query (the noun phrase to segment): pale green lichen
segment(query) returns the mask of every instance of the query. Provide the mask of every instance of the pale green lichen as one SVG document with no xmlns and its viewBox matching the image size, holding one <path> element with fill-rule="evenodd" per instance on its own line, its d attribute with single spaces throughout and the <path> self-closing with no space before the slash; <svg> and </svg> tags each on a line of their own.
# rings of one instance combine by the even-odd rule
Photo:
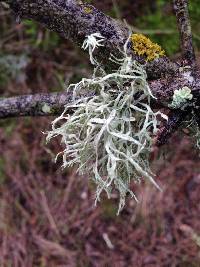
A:
<svg viewBox="0 0 200 267">
<path fill-rule="evenodd" d="M 51 109 L 49 105 L 45 103 L 42 105 L 42 111 L 45 113 L 50 113 L 51 111 Z"/>
<path fill-rule="evenodd" d="M 137 198 L 129 186 L 131 181 L 140 182 L 142 176 L 151 182 L 160 189 L 154 180 L 153 175 L 149 167 L 149 155 L 151 151 L 153 136 L 157 132 L 159 123 L 157 119 L 157 115 L 162 115 L 166 120 L 166 116 L 159 112 L 154 113 L 150 107 L 150 99 L 153 97 L 147 82 L 147 76 L 143 67 L 126 54 L 127 42 L 124 47 L 123 58 L 117 59 L 112 56 L 112 60 L 119 64 L 119 68 L 115 72 L 107 74 L 100 66 L 97 66 L 91 79 L 82 79 L 78 84 L 70 85 L 68 90 L 73 89 L 73 103 L 66 106 L 64 112 L 52 122 L 52 130 L 48 132 L 47 141 L 56 136 L 61 136 L 61 141 L 65 147 L 58 155 L 62 154 L 63 160 L 63 168 L 76 164 L 78 168 L 79 173 L 91 176 L 97 186 L 96 195 L 96 201 L 100 200 L 100 194 L 105 190 L 109 198 L 114 189 L 119 192 L 120 200 L 118 213 L 122 209 L 125 204 L 125 198 L 128 192 L 137 202 Z M 81 90 L 88 91 L 95 90 L 95 95 L 92 97 L 80 97 Z M 68 109 L 74 109 L 74 114 L 68 115 Z"/>
<path fill-rule="evenodd" d="M 192 100 L 193 96 L 191 92 L 191 89 L 189 87 L 185 86 L 181 88 L 182 89 L 176 90 L 174 91 L 172 103 L 168 106 L 171 108 L 176 109 L 180 108 L 183 109 L 190 103 L 188 101 Z"/>
</svg>

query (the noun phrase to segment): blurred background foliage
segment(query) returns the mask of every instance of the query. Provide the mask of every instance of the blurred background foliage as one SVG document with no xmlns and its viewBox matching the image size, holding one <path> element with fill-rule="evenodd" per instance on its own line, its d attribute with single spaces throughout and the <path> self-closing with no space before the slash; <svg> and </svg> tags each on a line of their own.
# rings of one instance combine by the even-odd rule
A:
<svg viewBox="0 0 200 267">
<path fill-rule="evenodd" d="M 117 196 L 113 194 L 113 200 L 102 199 L 101 204 L 94 208 L 94 187 L 83 177 L 77 177 L 72 170 L 61 171 L 59 162 L 55 165 L 54 160 L 55 153 L 61 150 L 59 140 L 45 146 L 45 137 L 40 132 L 47 130 L 53 118 L 17 118 L 0 120 L 0 266 L 40 267 L 97 266 L 134 266 L 139 267 L 172 266 L 183 267 L 200 266 L 199 248 L 192 236 L 200 234 L 200 209 L 199 205 L 200 197 L 198 189 L 200 183 L 199 158 L 198 153 L 190 142 L 181 135 L 175 136 L 170 147 L 166 148 L 167 152 L 165 158 L 155 163 L 155 170 L 159 175 L 158 181 L 163 183 L 164 190 L 163 195 L 149 186 L 145 186 L 143 192 L 137 191 L 142 201 L 137 205 L 130 198 L 120 217 L 115 217 L 117 206 Z M 90 75 L 91 69 L 88 57 L 80 48 L 75 47 L 72 43 L 45 29 L 33 21 L 29 20 L 22 20 L 19 24 L 19 18 L 15 18 L 9 10 L 0 6 L 0 97 L 6 97 L 23 94 L 42 92 L 50 92 L 63 90 L 66 84 L 79 81 L 83 77 Z M 91 0 L 87 1 L 114 18 L 126 21 L 132 27 L 134 32 L 141 32 L 145 34 L 163 47 L 171 58 L 176 59 L 180 56 L 179 40 L 170 0 Z M 200 48 L 200 13 L 199 0 L 190 0 L 190 12 L 195 48 L 198 55 Z M 110 237 L 115 247 L 109 248 Z"/>
</svg>

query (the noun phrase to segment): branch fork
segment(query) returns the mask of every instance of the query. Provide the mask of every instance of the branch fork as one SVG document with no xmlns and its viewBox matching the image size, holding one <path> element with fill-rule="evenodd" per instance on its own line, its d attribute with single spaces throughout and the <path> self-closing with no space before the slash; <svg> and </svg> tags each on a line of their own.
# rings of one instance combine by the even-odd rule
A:
<svg viewBox="0 0 200 267">
<path fill-rule="evenodd" d="M 0 3 L 6 3 L 21 18 L 27 18 L 32 19 L 40 23 L 49 29 L 70 40 L 75 44 L 81 46 L 85 37 L 93 33 L 100 33 L 105 39 L 105 46 L 98 49 L 97 60 L 109 68 L 113 68 L 108 60 L 110 54 L 118 55 L 129 35 L 129 30 L 127 26 L 111 18 L 92 6 L 76 0 L 0 0 Z M 154 60 L 146 65 L 146 71 L 148 76 L 150 88 L 157 99 L 153 104 L 156 107 L 167 107 L 171 102 L 174 91 L 188 85 L 194 96 L 195 105 L 200 107 L 200 75 L 196 65 L 195 55 L 192 40 L 192 36 L 188 8 L 188 0 L 173 0 L 174 11 L 177 19 L 177 23 L 180 36 L 183 59 L 185 64 L 181 72 L 181 67 L 164 56 Z M 41 116 L 58 115 L 71 100 L 71 94 L 64 92 L 60 93 L 56 93 L 29 95 L 9 98 L 0 100 L 0 118 L 4 118 L 22 116 Z M 157 139 L 158 145 L 165 143 L 172 132 L 177 129 L 181 122 L 187 116 L 193 112 L 188 109 L 184 110 L 172 110 L 168 123 L 164 127 L 161 131 Z M 195 106 L 195 114 L 198 114 L 198 108 Z M 132 57 L 136 59 L 136 55 L 132 52 Z"/>
</svg>

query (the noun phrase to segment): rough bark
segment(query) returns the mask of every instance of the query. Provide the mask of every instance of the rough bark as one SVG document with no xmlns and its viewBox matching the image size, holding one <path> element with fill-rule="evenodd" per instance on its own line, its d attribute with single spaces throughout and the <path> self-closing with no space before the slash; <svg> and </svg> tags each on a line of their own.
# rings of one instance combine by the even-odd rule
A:
<svg viewBox="0 0 200 267">
<path fill-rule="evenodd" d="M 196 68 L 196 64 L 195 55 L 192 38 L 192 34 L 189 15 L 188 4 L 188 0 L 173 0 L 173 6 L 177 21 L 177 24 L 180 36 L 180 41 L 182 54 L 184 65 L 189 65 L 189 71 L 182 74 L 187 78 L 187 79 L 191 81 L 187 86 L 193 90 L 193 108 L 189 107 L 183 110 L 180 109 L 172 111 L 169 117 L 168 121 L 161 130 L 158 136 L 157 141 L 157 145 L 160 146 L 164 144 L 170 137 L 172 133 L 176 131 L 181 124 L 192 111 L 195 114 L 197 122 L 199 126 L 199 107 L 198 109 L 199 103 L 199 78 L 197 74 Z M 175 77 L 175 81 L 176 83 L 180 82 L 179 77 Z M 183 87 L 181 79 L 181 83 L 179 88 Z"/>
<path fill-rule="evenodd" d="M 181 44 L 183 59 L 185 59 L 190 66 L 194 66 L 195 64 L 195 55 L 192 40 L 192 33 L 189 16 L 188 7 L 188 0 L 173 0 L 173 4 L 175 13 L 177 20 L 177 24 L 180 35 Z"/>
<path fill-rule="evenodd" d="M 45 94 L 25 95 L 16 97 L 12 97 L 0 100 L 0 118 L 16 117 L 25 116 L 51 116 L 59 114 L 63 111 L 64 107 L 64 105 L 71 102 L 71 94 L 61 93 L 52 93 L 50 94 Z"/>
<path fill-rule="evenodd" d="M 62 92 L 60 93 L 50 93 L 30 95 L 26 95 L 8 98 L 0 100 L 0 118 L 14 117 L 21 116 L 51 116 L 60 114 L 63 110 L 66 105 L 71 103 L 72 98 L 72 94 L 69 92 Z M 176 77 L 170 77 L 167 79 L 160 79 L 153 81 L 149 83 L 151 91 L 156 98 L 152 102 L 152 106 L 156 108 L 165 107 L 170 103 L 173 95 L 173 91 L 183 86 L 187 86 L 191 88 L 193 96 L 193 101 L 196 106 L 200 106 L 200 98 L 199 94 L 200 82 L 200 73 L 198 73 L 195 80 L 192 82 L 187 79 L 184 75 Z M 93 92 L 88 93 L 84 92 L 83 96 L 89 97 L 95 94 Z M 196 113 L 198 112 L 198 108 L 196 108 Z M 180 114 L 180 112 L 177 113 Z"/>
</svg>

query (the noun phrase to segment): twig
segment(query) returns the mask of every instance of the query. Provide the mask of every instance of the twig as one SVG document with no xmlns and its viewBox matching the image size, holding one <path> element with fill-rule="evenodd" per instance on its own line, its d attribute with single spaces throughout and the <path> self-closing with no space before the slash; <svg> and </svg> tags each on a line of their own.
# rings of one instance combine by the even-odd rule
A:
<svg viewBox="0 0 200 267">
<path fill-rule="evenodd" d="M 195 60 L 195 56 L 194 49 L 192 41 L 192 34 L 190 22 L 188 7 L 188 0 L 173 0 L 173 4 L 175 13 L 177 20 L 178 29 L 180 34 L 181 44 L 182 51 L 183 57 L 187 62 L 190 66 L 195 66 L 196 62 Z"/>
<path fill-rule="evenodd" d="M 58 236 L 56 237 L 60 237 L 60 233 L 55 221 L 55 220 L 52 214 L 48 205 L 47 197 L 46 196 L 44 190 L 41 190 L 40 195 L 41 193 L 41 205 L 48 220 L 51 228 L 55 233 Z"/>
<path fill-rule="evenodd" d="M 0 119 L 15 117 L 28 116 L 53 116 L 61 114 L 67 104 L 70 104 L 72 100 L 72 93 L 67 91 L 59 93 L 40 93 L 32 95 L 25 95 L 14 97 L 7 98 L 3 99 L 0 99 Z M 82 93 L 79 97 L 90 97 L 94 95 L 94 92 L 86 93 Z"/>
<path fill-rule="evenodd" d="M 175 131 L 177 130 L 181 123 L 188 114 L 190 114 L 190 110 L 186 109 L 188 110 L 180 110 L 172 111 L 171 113 L 168 117 L 168 121 L 160 130 L 157 136 L 156 140 L 156 144 L 157 146 L 161 146 L 167 143 L 168 140 Z"/>
<path fill-rule="evenodd" d="M 14 97 L 0 99 L 0 119 L 13 117 L 28 116 L 50 116 L 59 115 L 63 111 L 65 106 L 71 102 L 72 98 L 72 93 L 64 91 L 59 93 L 42 93 L 31 95 L 26 95 Z M 185 86 L 189 86 L 192 92 L 197 107 L 200 106 L 200 73 L 195 72 L 195 82 L 192 83 L 180 75 L 173 77 L 169 80 L 168 78 L 159 79 L 154 81 L 148 82 L 152 93 L 155 97 L 151 104 L 152 108 L 156 108 L 167 107 L 171 100 L 174 91 Z M 82 92 L 80 97 L 90 97 L 95 94 L 94 90 L 89 92 Z M 196 112 L 199 111 L 198 107 Z"/>
<path fill-rule="evenodd" d="M 61 113 L 63 109 L 65 104 L 70 103 L 71 99 L 71 95 L 62 92 L 62 93 L 39 94 L 31 95 L 26 95 L 15 97 L 8 98 L 0 100 L 0 118 L 16 117 L 25 116 L 50 116 L 54 115 L 59 114 Z"/>
</svg>

